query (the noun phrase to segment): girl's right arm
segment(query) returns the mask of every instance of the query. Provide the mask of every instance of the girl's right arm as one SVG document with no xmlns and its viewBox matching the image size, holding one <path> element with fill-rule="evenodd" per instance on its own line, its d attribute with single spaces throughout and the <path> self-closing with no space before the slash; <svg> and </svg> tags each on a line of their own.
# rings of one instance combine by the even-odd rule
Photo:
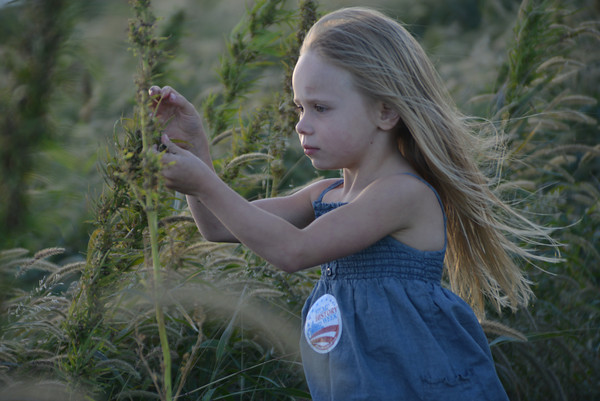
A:
<svg viewBox="0 0 600 401">
<path fill-rule="evenodd" d="M 263 199 L 250 202 L 263 210 L 286 220 L 298 228 L 304 228 L 314 220 L 314 213 L 312 207 L 312 194 L 323 185 L 317 183 L 303 189 L 289 196 Z M 240 242 L 202 202 L 195 197 L 187 195 L 186 197 L 188 204 L 198 228 L 201 233 L 206 240 L 214 242 Z"/>
<path fill-rule="evenodd" d="M 212 161 L 208 141 L 203 126 L 201 117 L 195 108 L 187 99 L 169 86 L 162 87 L 154 86 L 149 89 L 150 96 L 154 99 L 155 114 L 164 127 L 164 133 L 181 147 L 191 152 L 212 168 Z M 229 242 L 235 241 L 235 238 L 205 206 L 193 197 L 186 196 L 187 203 L 197 226 L 205 238 L 209 239 L 213 238 Z"/>
<path fill-rule="evenodd" d="M 212 159 L 210 153 L 209 144 L 202 123 L 202 119 L 194 107 L 187 99 L 172 88 L 167 86 L 162 88 L 154 86 L 149 91 L 150 95 L 155 98 L 155 106 L 156 114 L 160 121 L 165 124 L 164 133 L 181 147 L 193 153 L 212 169 Z M 257 200 L 252 202 L 262 209 L 286 220 L 300 228 L 307 226 L 314 218 L 314 213 L 312 207 L 312 199 L 325 188 L 322 183 L 316 183 L 301 190 L 289 196 Z M 186 195 L 187 202 L 197 227 L 205 239 L 215 242 L 240 242 L 202 202 L 193 196 Z"/>
</svg>

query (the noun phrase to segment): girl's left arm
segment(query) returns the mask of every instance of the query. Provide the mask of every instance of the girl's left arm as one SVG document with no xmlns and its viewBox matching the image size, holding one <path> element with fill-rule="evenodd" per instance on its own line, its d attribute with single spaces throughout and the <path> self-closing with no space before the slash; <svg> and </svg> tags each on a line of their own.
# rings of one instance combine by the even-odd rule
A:
<svg viewBox="0 0 600 401">
<path fill-rule="evenodd" d="M 202 161 L 189 152 L 172 143 L 167 137 L 163 136 L 163 142 L 167 147 L 167 153 L 163 154 L 163 174 L 167 186 L 180 192 L 194 197 L 202 202 L 240 242 L 273 265 L 287 272 L 292 272 L 317 265 L 358 251 L 397 229 L 398 222 L 386 215 L 390 210 L 375 204 L 375 208 L 364 207 L 382 197 L 378 196 L 365 201 L 358 199 L 315 220 L 303 228 L 298 227 L 283 218 L 269 212 L 248 201 L 234 191 L 217 176 L 215 172 Z M 301 207 L 310 207 L 310 202 L 306 204 Z"/>
</svg>

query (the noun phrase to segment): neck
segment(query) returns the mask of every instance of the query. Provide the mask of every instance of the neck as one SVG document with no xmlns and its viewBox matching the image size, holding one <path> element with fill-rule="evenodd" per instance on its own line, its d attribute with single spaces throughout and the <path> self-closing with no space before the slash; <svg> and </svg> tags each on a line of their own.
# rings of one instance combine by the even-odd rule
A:
<svg viewBox="0 0 600 401">
<path fill-rule="evenodd" d="M 372 183 L 378 179 L 406 172 L 414 172 L 410 165 L 398 150 L 391 152 L 384 157 L 379 159 L 373 158 L 367 162 L 362 164 L 359 168 L 343 168 L 343 175 L 344 183 L 342 195 L 343 201 L 348 201 L 353 199 Z"/>
</svg>

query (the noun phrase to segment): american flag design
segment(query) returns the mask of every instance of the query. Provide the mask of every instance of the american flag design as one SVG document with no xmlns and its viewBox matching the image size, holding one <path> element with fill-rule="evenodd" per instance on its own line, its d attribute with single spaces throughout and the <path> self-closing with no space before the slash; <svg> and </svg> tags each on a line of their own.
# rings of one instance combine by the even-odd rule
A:
<svg viewBox="0 0 600 401">
<path fill-rule="evenodd" d="M 337 301 L 333 295 L 325 294 L 318 299 L 311 307 L 307 315 L 304 328 L 305 337 L 309 345 L 315 352 L 323 354 L 332 351 L 338 343 L 342 332 L 342 322 L 340 310 Z"/>
</svg>

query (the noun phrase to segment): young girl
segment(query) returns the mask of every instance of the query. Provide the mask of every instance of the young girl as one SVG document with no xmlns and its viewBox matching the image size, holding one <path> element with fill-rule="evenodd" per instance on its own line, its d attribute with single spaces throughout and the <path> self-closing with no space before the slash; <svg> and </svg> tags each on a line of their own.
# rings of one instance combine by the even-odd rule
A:
<svg viewBox="0 0 600 401">
<path fill-rule="evenodd" d="M 299 115 L 296 130 L 305 153 L 317 169 L 342 169 L 343 179 L 327 179 L 311 184 L 290 196 L 247 202 L 216 176 L 199 115 L 188 101 L 170 87 L 149 89 L 157 100 L 158 116 L 168 122 L 162 142 L 168 147 L 162 158 L 167 186 L 185 194 L 199 231 L 210 241 L 240 241 L 275 266 L 289 273 L 321 264 L 322 275 L 304 306 L 301 351 L 307 381 L 314 400 L 508 400 L 496 373 L 488 344 L 475 314 L 482 316 L 486 297 L 499 307 L 526 304 L 531 291 L 511 256 L 533 257 L 507 239 L 503 232 L 524 236 L 543 233 L 492 195 L 473 158 L 476 142 L 459 113 L 454 109 L 436 73 L 421 47 L 400 24 L 376 11 L 354 7 L 330 13 L 315 23 L 304 41 L 293 76 L 293 92 Z M 470 304 L 440 285 L 444 261 L 452 289 Z M 520 229 L 506 224 L 507 217 L 520 219 Z M 170 139 L 184 140 L 186 150 L 174 144 Z"/>
</svg>

